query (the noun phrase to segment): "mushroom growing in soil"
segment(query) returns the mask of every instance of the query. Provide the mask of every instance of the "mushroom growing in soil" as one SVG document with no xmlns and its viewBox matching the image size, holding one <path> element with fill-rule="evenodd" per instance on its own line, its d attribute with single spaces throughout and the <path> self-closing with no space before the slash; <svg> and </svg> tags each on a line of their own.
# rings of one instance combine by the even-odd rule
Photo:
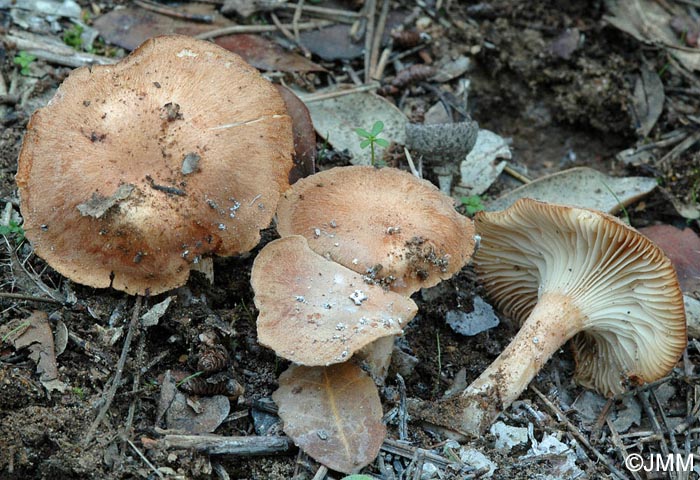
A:
<svg viewBox="0 0 700 480">
<path fill-rule="evenodd" d="M 421 288 L 433 286 L 457 273 L 470 259 L 475 247 L 473 223 L 454 209 L 452 199 L 442 193 L 433 185 L 406 172 L 391 168 L 378 169 L 370 166 L 351 166 L 334 168 L 300 180 L 281 197 L 277 213 L 277 228 L 281 236 L 304 235 L 314 251 L 342 265 L 366 276 L 365 280 L 385 286 L 398 293 L 409 295 Z"/>
<path fill-rule="evenodd" d="M 477 231 L 482 238 L 480 248 L 474 259 L 476 269 L 488 293 L 504 313 L 522 324 L 515 338 L 494 362 L 459 396 L 451 399 L 425 418 L 470 435 L 479 435 L 490 425 L 499 412 L 517 399 L 543 365 L 567 340 L 571 339 L 576 363 L 576 381 L 608 397 L 623 392 L 628 384 L 637 385 L 663 377 L 673 368 L 686 346 L 686 324 L 682 294 L 673 265 L 659 248 L 638 232 L 612 216 L 595 211 L 522 199 L 503 212 L 480 212 L 475 219 Z M 453 417 L 438 421 L 444 414 Z"/>
<path fill-rule="evenodd" d="M 377 339 L 398 334 L 417 312 L 417 305 L 408 298 L 375 285 L 367 285 L 359 274 L 319 255 L 310 249 L 304 236 L 293 235 L 269 243 L 260 252 L 254 262 L 251 275 L 251 284 L 255 293 L 254 302 L 259 311 L 257 326 L 259 343 L 275 350 L 278 355 L 301 365 L 312 366 L 323 366 L 347 361 L 358 350 Z"/>
<path fill-rule="evenodd" d="M 150 39 L 116 65 L 83 67 L 71 72 L 47 107 L 38 110 L 30 120 L 19 160 L 17 178 L 26 233 L 36 252 L 60 273 L 77 282 L 95 287 L 111 287 L 131 293 L 155 294 L 184 284 L 191 268 L 205 255 L 233 255 L 249 251 L 259 242 L 261 229 L 269 225 L 281 192 L 287 188 L 294 148 L 291 122 L 282 99 L 274 87 L 240 57 L 213 44 L 182 36 L 163 36 Z"/>
</svg>

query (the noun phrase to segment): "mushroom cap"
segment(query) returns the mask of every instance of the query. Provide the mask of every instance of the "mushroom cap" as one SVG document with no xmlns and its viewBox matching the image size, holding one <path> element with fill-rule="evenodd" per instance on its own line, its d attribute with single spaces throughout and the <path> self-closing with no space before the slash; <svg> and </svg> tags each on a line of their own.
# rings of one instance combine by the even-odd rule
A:
<svg viewBox="0 0 700 480">
<path fill-rule="evenodd" d="M 401 333 L 403 326 L 417 313 L 417 306 L 412 300 L 401 295 L 364 282 L 362 276 L 313 252 L 304 237 L 295 235 L 272 241 L 262 249 L 254 261 L 251 276 L 251 284 L 255 293 L 254 302 L 259 311 L 257 322 L 258 342 L 275 350 L 278 355 L 299 364 L 310 366 L 322 366 L 346 361 L 359 349 L 379 338 Z"/>
<path fill-rule="evenodd" d="M 60 273 L 77 282 L 96 287 L 111 287 L 131 293 L 159 293 L 186 282 L 191 264 L 206 254 L 231 255 L 250 251 L 260 240 L 259 230 L 269 225 L 281 192 L 289 186 L 287 177 L 292 165 L 293 142 L 291 121 L 276 89 L 240 57 L 208 42 L 175 35 L 151 38 L 116 65 L 83 67 L 72 72 L 46 107 L 37 111 L 30 121 L 20 155 L 17 177 L 26 234 L 38 254 Z"/>
<path fill-rule="evenodd" d="M 281 236 L 304 235 L 313 250 L 363 275 L 371 271 L 371 276 L 394 291 L 408 295 L 422 288 L 433 286 L 457 273 L 470 259 L 475 246 L 473 222 L 454 210 L 452 199 L 443 194 L 431 183 L 394 168 L 377 169 L 370 166 L 336 167 L 300 180 L 281 197 L 277 213 L 277 229 Z"/>
<path fill-rule="evenodd" d="M 659 248 L 638 232 L 612 216 L 592 210 L 545 203 L 529 199 L 521 199 L 506 210 L 498 212 L 479 212 L 475 218 L 476 230 L 482 239 L 474 263 L 486 289 L 501 311 L 522 323 L 544 293 L 558 293 L 569 297 L 582 314 L 584 327 L 572 340 L 576 363 L 576 381 L 607 396 L 624 392 L 626 382 L 639 383 L 652 381 L 662 377 L 672 369 L 686 346 L 686 323 L 682 293 L 672 264 Z"/>
</svg>

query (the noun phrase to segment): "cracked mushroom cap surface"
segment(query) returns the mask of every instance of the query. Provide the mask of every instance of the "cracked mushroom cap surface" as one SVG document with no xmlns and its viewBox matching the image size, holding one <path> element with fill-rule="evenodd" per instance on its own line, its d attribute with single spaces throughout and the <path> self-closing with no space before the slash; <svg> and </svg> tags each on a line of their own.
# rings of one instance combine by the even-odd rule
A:
<svg viewBox="0 0 700 480">
<path fill-rule="evenodd" d="M 506 210 L 498 212 L 479 212 L 475 218 L 477 233 L 482 236 L 479 250 L 474 259 L 475 267 L 492 299 L 505 314 L 520 322 L 525 320 L 544 292 L 566 295 L 585 317 L 583 331 L 572 338 L 572 344 L 576 361 L 576 379 L 578 383 L 608 396 L 623 392 L 628 383 L 638 384 L 655 380 L 664 376 L 673 368 L 686 346 L 686 321 L 682 294 L 673 265 L 659 248 L 645 237 L 616 218 L 597 211 L 522 199 Z"/>
<path fill-rule="evenodd" d="M 95 287 L 112 287 L 134 294 L 154 294 L 185 284 L 192 264 L 208 253 L 226 256 L 250 251 L 260 240 L 259 231 L 270 224 L 280 193 L 290 186 L 287 178 L 292 166 L 293 141 L 291 121 L 276 89 L 240 57 L 208 42 L 177 35 L 151 38 L 116 65 L 84 67 L 71 72 L 47 106 L 37 111 L 30 120 L 20 155 L 17 177 L 26 234 L 38 254 L 60 273 L 76 282 Z"/>
<path fill-rule="evenodd" d="M 254 302 L 259 311 L 257 322 L 258 342 L 274 350 L 280 356 L 301 365 L 322 366 L 346 361 L 359 349 L 380 338 L 400 334 L 403 328 L 416 314 L 418 308 L 412 300 L 378 286 L 365 283 L 361 275 L 321 256 L 310 249 L 305 237 L 295 235 L 272 241 L 262 249 L 255 259 L 251 274 L 251 284 L 255 293 Z"/>
<path fill-rule="evenodd" d="M 333 168 L 300 180 L 281 197 L 277 213 L 277 227 L 281 236 L 304 235 L 313 250 L 397 292 L 408 295 L 422 288 L 431 287 L 457 273 L 470 259 L 475 247 L 473 223 L 454 209 L 453 200 L 440 192 L 435 186 L 408 173 L 394 168 L 378 169 L 369 165 Z"/>
</svg>

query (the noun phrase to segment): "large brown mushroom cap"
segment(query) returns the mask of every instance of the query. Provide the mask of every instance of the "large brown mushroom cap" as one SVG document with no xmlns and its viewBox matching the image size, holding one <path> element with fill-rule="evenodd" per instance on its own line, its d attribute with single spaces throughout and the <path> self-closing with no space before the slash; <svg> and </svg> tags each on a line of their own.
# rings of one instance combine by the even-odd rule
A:
<svg viewBox="0 0 700 480">
<path fill-rule="evenodd" d="M 37 110 L 29 124 L 20 156 L 17 178 L 26 233 L 37 253 L 58 271 L 74 281 L 96 287 L 112 287 L 132 293 L 157 293 L 185 283 L 192 263 L 207 254 L 230 255 L 248 251 L 259 242 L 259 230 L 269 225 L 281 191 L 287 188 L 293 150 L 292 127 L 282 99 L 273 86 L 239 57 L 211 43 L 182 36 L 165 36 L 150 39 L 117 65 L 79 68 L 69 75 L 47 107 Z"/>
<path fill-rule="evenodd" d="M 520 322 L 524 321 L 544 294 L 570 299 L 573 309 L 578 309 L 583 320 L 583 331 L 572 339 L 577 363 L 576 379 L 580 384 L 597 390 L 606 396 L 622 392 L 628 380 L 637 383 L 652 381 L 665 375 L 673 368 L 686 345 L 686 325 L 682 295 L 674 268 L 663 252 L 644 236 L 612 216 L 595 211 L 522 199 L 503 212 L 479 213 L 475 220 L 477 231 L 482 237 L 481 246 L 473 262 L 487 290 L 502 311 Z"/>
<path fill-rule="evenodd" d="M 394 291 L 409 295 L 419 289 L 432 286 L 458 272 L 469 261 L 474 249 L 474 227 L 470 220 L 456 212 L 451 199 L 443 194 L 432 184 L 399 170 L 391 168 L 376 169 L 370 165 L 334 168 L 300 180 L 281 197 L 277 214 L 277 229 L 282 236 L 304 235 L 313 250 L 359 273 L 372 272 L 380 282 L 386 284 Z"/>
<path fill-rule="evenodd" d="M 366 284 L 361 275 L 321 256 L 311 250 L 304 237 L 295 235 L 272 241 L 262 249 L 255 260 L 250 279 L 255 293 L 255 304 L 259 311 L 257 322 L 258 342 L 277 351 L 278 355 L 299 364 L 310 366 L 322 366 L 346 361 L 358 350 L 377 339 L 398 334 L 417 311 L 417 306 L 411 299 L 374 285 Z"/>
</svg>

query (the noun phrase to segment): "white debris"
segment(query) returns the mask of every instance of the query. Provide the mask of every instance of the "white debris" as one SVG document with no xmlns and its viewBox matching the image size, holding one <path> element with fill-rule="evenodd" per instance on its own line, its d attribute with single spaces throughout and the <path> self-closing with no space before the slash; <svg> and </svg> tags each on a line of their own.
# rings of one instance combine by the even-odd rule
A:
<svg viewBox="0 0 700 480">
<path fill-rule="evenodd" d="M 367 300 L 368 298 L 364 293 L 362 290 L 355 290 L 349 297 L 355 304 L 356 305 L 361 305 L 363 301 Z"/>
<path fill-rule="evenodd" d="M 488 472 L 479 478 L 491 478 L 494 472 L 497 468 L 497 464 L 492 461 L 481 452 L 473 448 L 468 448 L 462 447 L 459 451 L 460 460 L 464 463 L 476 469 L 480 469 L 487 466 L 489 468 Z"/>
<path fill-rule="evenodd" d="M 496 438 L 495 448 L 502 451 L 509 452 L 514 447 L 528 442 L 528 429 L 523 427 L 512 427 L 500 421 L 492 425 L 490 431 Z"/>
</svg>

